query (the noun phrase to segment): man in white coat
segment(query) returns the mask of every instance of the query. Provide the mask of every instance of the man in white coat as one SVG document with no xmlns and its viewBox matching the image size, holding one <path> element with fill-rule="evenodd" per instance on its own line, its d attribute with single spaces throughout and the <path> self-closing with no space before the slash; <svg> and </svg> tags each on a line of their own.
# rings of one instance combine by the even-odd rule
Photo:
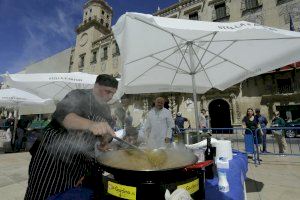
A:
<svg viewBox="0 0 300 200">
<path fill-rule="evenodd" d="M 171 142 L 172 134 L 172 128 L 174 128 L 174 121 L 171 113 L 168 109 L 164 108 L 164 104 L 165 102 L 164 98 L 160 97 L 158 97 L 155 101 L 155 107 L 150 110 L 148 114 L 144 128 L 145 133 L 144 137 L 148 147 L 153 148 L 157 148 L 164 147 L 166 144 Z"/>
</svg>

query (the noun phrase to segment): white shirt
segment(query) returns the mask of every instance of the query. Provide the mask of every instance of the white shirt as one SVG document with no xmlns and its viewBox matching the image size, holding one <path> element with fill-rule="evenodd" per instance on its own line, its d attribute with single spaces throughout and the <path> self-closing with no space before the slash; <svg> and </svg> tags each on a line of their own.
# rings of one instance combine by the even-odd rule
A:
<svg viewBox="0 0 300 200">
<path fill-rule="evenodd" d="M 201 112 L 199 117 L 200 119 L 199 120 L 199 124 L 200 128 L 207 128 L 207 120 L 203 114 Z"/>
<path fill-rule="evenodd" d="M 155 148 L 164 147 L 165 145 L 165 138 L 172 138 L 172 129 L 175 125 L 170 111 L 165 108 L 159 110 L 156 108 L 154 108 L 149 111 L 144 128 L 145 133 L 145 137 L 147 144 L 147 146 L 151 148 Z"/>
</svg>

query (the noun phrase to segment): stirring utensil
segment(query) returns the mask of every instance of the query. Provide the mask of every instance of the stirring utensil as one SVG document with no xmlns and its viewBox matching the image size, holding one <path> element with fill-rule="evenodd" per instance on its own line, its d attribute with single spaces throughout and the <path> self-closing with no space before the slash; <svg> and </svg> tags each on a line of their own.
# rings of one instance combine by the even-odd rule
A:
<svg viewBox="0 0 300 200">
<path fill-rule="evenodd" d="M 138 147 L 120 138 L 116 136 L 113 136 L 113 138 L 117 140 L 119 142 L 128 146 L 137 150 L 145 152 Z"/>
</svg>

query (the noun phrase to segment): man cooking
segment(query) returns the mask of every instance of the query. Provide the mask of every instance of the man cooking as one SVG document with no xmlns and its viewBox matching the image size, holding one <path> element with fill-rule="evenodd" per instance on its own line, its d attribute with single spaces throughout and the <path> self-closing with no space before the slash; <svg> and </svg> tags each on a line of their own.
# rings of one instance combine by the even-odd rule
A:
<svg viewBox="0 0 300 200">
<path fill-rule="evenodd" d="M 113 123 L 111 115 L 110 109 L 107 103 L 116 91 L 118 84 L 117 80 L 110 75 L 102 74 L 97 77 L 94 87 L 90 90 L 84 89 L 80 89 L 74 90 L 67 94 L 63 100 L 57 104 L 57 107 L 48 126 L 44 130 L 43 137 L 40 142 L 36 151 L 31 151 L 32 157 L 29 167 L 29 176 L 28 185 L 25 197 L 26 200 L 41 200 L 53 195 L 67 190 L 75 186 L 84 176 L 92 171 L 94 166 L 93 152 L 95 143 L 99 138 L 101 141 L 101 145 L 103 148 L 114 133 L 111 127 Z"/>
<path fill-rule="evenodd" d="M 174 121 L 172 117 L 171 112 L 165 108 L 164 107 L 165 100 L 161 97 L 159 97 L 155 99 L 155 106 L 149 111 L 144 128 L 144 137 L 146 144 L 147 142 L 147 147 L 151 148 L 155 148 L 164 147 L 166 144 L 171 142 L 172 134 L 172 128 L 174 128 Z"/>
</svg>

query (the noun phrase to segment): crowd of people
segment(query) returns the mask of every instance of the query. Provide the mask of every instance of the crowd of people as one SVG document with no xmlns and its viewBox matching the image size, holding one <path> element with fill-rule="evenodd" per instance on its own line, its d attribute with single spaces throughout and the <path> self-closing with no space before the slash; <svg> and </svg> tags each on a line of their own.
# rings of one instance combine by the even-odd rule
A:
<svg viewBox="0 0 300 200">
<path fill-rule="evenodd" d="M 147 114 L 143 113 L 143 119 L 139 128 L 133 126 L 133 118 L 129 111 L 126 112 L 124 107 L 120 107 L 112 114 L 107 102 L 111 100 L 117 89 L 118 81 L 110 75 L 103 74 L 98 76 L 92 90 L 82 89 L 74 90 L 67 94 L 63 100 L 58 103 L 49 123 L 43 130 L 41 137 L 37 138 L 30 151 L 32 156 L 29 167 L 29 179 L 25 199 L 46 199 L 79 186 L 83 186 L 88 194 L 97 196 L 97 188 L 94 187 L 96 182 L 94 173 L 96 167 L 93 158 L 87 152 L 94 151 L 106 151 L 112 139 L 116 135 L 114 131 L 120 128 L 124 128 L 125 134 L 123 139 L 132 144 L 137 145 L 143 142 L 148 148 L 157 148 L 164 147 L 172 142 L 174 133 L 181 134 L 187 129 L 191 129 L 191 123 L 189 119 L 183 116 L 181 112 L 177 112 L 176 116 L 174 119 L 169 109 L 165 108 L 165 99 L 162 97 L 157 97 L 152 108 Z M 262 146 L 261 152 L 267 152 L 267 128 L 270 123 L 270 127 L 278 127 L 273 132 L 275 138 L 279 146 L 279 153 L 285 153 L 287 146 L 283 132 L 279 127 L 285 127 L 285 122 L 280 116 L 279 111 L 275 111 L 271 124 L 259 109 L 248 108 L 245 116 L 242 121 L 242 125 L 245 130 L 245 135 L 250 135 L 258 144 Z M 32 121 L 27 118 L 20 118 L 17 124 L 15 146 L 17 151 L 22 148 L 22 141 L 24 135 Z M 210 127 L 209 116 L 206 110 L 202 108 L 199 118 L 199 126 L 200 130 L 208 130 Z M 0 124 L 12 133 L 15 121 L 11 115 L 8 119 L 1 118 Z M 122 122 L 118 125 L 117 118 L 122 119 Z"/>
<path fill-rule="evenodd" d="M 259 145 L 260 151 L 263 153 L 269 153 L 267 150 L 267 126 L 269 122 L 268 121 L 266 117 L 260 113 L 260 109 L 255 109 L 255 114 L 253 109 L 252 108 L 248 108 L 245 116 L 242 121 L 242 126 L 246 129 L 245 132 L 246 137 L 250 135 L 253 136 L 253 139 L 255 143 Z M 271 130 L 278 145 L 280 155 L 285 153 L 287 148 L 287 144 L 285 139 L 284 128 L 286 123 L 284 119 L 280 117 L 280 111 L 276 111 L 271 114 L 273 114 L 272 119 L 270 126 Z M 246 152 L 248 150 L 247 149 L 251 149 L 253 145 L 252 144 L 248 144 L 248 148 L 246 144 Z M 284 129 L 280 129 L 281 126 Z"/>
<path fill-rule="evenodd" d="M 16 120 L 11 111 L 6 118 L 5 115 L 2 115 L 0 121 L 0 130 L 2 130 L 2 134 L 4 139 L 5 145 L 5 151 L 9 152 L 11 151 L 15 152 L 19 152 L 21 150 L 25 150 L 30 148 L 30 145 L 26 143 L 30 135 L 34 133 L 36 133 L 40 130 L 46 126 L 49 121 L 48 120 L 47 115 L 41 116 L 43 115 L 21 115 L 19 119 Z M 16 122 L 16 127 L 15 125 Z"/>
</svg>

